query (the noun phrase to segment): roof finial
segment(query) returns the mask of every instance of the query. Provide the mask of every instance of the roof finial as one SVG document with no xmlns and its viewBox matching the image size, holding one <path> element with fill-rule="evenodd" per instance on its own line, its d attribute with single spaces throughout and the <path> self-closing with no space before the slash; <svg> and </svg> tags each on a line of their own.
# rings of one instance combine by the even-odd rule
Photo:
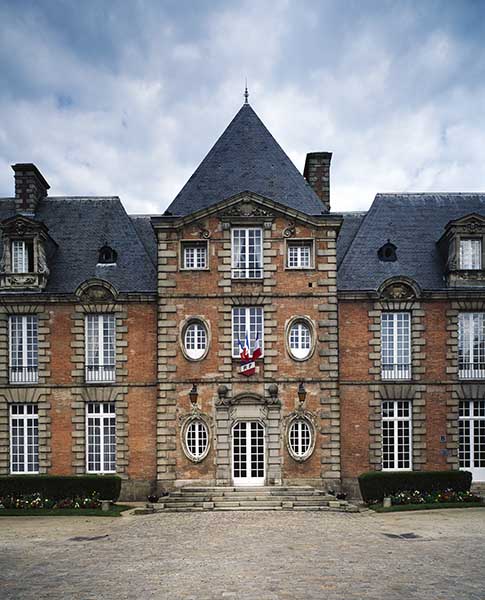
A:
<svg viewBox="0 0 485 600">
<path fill-rule="evenodd" d="M 245 102 L 243 103 L 248 104 L 248 99 L 249 95 L 247 85 L 247 79 L 246 77 L 245 84 L 245 90 L 244 94 Z"/>
</svg>

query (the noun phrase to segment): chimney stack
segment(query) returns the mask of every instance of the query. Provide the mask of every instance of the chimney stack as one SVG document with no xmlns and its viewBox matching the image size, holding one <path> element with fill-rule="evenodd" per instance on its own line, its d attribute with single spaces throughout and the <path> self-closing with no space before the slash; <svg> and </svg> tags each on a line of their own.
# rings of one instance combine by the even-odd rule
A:
<svg viewBox="0 0 485 600">
<path fill-rule="evenodd" d="M 26 214 L 35 214 L 36 208 L 39 201 L 47 196 L 50 187 L 48 183 L 34 164 L 30 163 L 18 163 L 11 166 L 15 174 L 15 205 L 17 213 Z"/>
<path fill-rule="evenodd" d="M 330 165 L 332 156 L 332 152 L 314 152 L 307 154 L 304 170 L 304 177 L 319 197 L 327 210 L 330 211 Z"/>
</svg>

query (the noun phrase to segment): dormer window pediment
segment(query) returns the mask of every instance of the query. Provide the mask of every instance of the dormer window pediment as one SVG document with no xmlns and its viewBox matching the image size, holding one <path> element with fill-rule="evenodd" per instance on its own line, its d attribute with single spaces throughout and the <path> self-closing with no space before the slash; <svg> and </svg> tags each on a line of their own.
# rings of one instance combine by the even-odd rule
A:
<svg viewBox="0 0 485 600">
<path fill-rule="evenodd" d="M 485 286 L 485 271 L 484 267 L 485 261 L 484 253 L 485 245 L 485 217 L 477 213 L 473 213 L 456 220 L 451 221 L 446 225 L 444 234 L 438 243 L 446 265 L 445 276 L 450 287 L 480 287 Z"/>
<path fill-rule="evenodd" d="M 24 216 L 18 215 L 4 221 L 0 224 L 2 243 L 2 255 L 0 263 L 0 289 L 9 291 L 31 289 L 41 290 L 45 288 L 49 272 L 47 261 L 47 246 L 56 244 L 47 233 L 47 228 L 44 224 Z"/>
</svg>

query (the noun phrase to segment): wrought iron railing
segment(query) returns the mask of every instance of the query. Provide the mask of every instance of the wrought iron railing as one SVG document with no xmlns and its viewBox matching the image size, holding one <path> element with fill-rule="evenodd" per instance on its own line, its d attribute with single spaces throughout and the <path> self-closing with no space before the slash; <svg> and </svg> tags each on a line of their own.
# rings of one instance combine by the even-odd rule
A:
<svg viewBox="0 0 485 600">
<path fill-rule="evenodd" d="M 87 382 L 111 382 L 115 381 L 115 365 L 86 365 L 86 370 L 85 370 Z"/>
<path fill-rule="evenodd" d="M 18 383 L 24 384 L 37 383 L 38 381 L 38 366 L 20 367 L 12 367 L 11 365 L 10 370 L 10 380 L 9 378 L 11 384 Z"/>
<path fill-rule="evenodd" d="M 411 365 L 408 363 L 387 363 L 381 365 L 381 379 L 411 379 Z"/>
<path fill-rule="evenodd" d="M 459 362 L 459 378 L 466 379 L 485 379 L 485 363 L 481 362 L 470 363 L 464 362 Z"/>
</svg>

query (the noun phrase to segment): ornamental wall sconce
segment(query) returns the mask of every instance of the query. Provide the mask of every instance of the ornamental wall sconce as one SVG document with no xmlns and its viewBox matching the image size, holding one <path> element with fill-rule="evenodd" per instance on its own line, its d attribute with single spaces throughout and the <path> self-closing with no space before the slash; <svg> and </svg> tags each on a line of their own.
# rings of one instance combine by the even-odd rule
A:
<svg viewBox="0 0 485 600">
<path fill-rule="evenodd" d="M 305 401 L 307 393 L 303 382 L 300 382 L 298 389 L 298 398 L 301 406 Z"/>
<path fill-rule="evenodd" d="M 191 390 L 190 389 L 189 395 L 190 401 L 193 406 L 194 406 L 197 404 L 198 394 L 197 385 L 194 383 Z"/>
</svg>

